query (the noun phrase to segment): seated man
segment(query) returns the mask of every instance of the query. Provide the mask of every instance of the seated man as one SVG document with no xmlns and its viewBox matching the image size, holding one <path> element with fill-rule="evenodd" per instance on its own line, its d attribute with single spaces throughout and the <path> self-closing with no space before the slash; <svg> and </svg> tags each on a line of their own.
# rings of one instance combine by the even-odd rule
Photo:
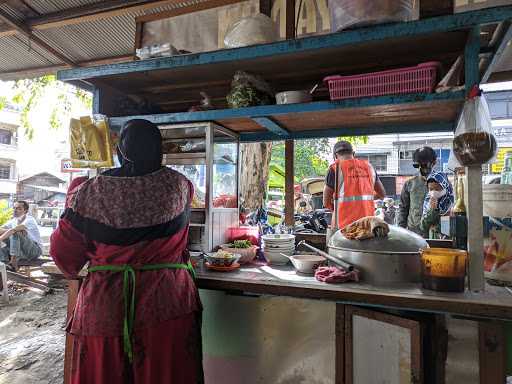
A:
<svg viewBox="0 0 512 384">
<path fill-rule="evenodd" d="M 28 213 L 29 207 L 27 201 L 17 201 L 14 205 L 13 219 L 7 222 L 0 230 L 0 240 L 4 246 L 0 249 L 0 261 L 11 264 L 16 270 L 18 261 L 31 261 L 37 259 L 42 253 L 42 248 L 39 230 L 36 220 Z"/>
</svg>

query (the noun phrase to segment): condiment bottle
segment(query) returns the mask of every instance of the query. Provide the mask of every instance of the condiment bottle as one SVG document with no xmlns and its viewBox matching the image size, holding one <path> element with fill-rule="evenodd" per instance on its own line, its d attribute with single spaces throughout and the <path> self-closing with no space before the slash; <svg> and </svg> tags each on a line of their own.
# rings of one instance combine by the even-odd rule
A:
<svg viewBox="0 0 512 384">
<path fill-rule="evenodd" d="M 456 177 L 456 201 L 453 210 L 452 210 L 455 215 L 464 215 L 464 217 L 466 213 L 466 209 L 464 201 L 464 185 L 463 176 L 457 174 Z"/>
</svg>

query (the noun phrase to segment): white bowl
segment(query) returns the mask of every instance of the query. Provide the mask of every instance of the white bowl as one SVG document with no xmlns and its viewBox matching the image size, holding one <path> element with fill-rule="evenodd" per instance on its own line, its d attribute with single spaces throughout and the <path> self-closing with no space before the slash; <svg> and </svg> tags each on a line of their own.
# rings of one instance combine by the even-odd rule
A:
<svg viewBox="0 0 512 384">
<path fill-rule="evenodd" d="M 308 103 L 312 101 L 312 97 L 310 93 L 304 90 L 298 91 L 288 91 L 277 93 L 275 96 L 277 104 L 287 104 L 304 103 Z"/>
<path fill-rule="evenodd" d="M 295 241 L 295 235 L 289 234 L 268 234 L 262 236 L 262 240 L 265 242 L 273 243 L 284 242 L 288 242 Z"/>
<path fill-rule="evenodd" d="M 269 264 L 278 265 L 284 265 L 288 263 L 289 259 L 284 256 L 283 257 L 280 253 L 264 252 L 264 255 Z"/>
<path fill-rule="evenodd" d="M 269 246 L 266 244 L 265 243 L 262 247 L 263 250 L 278 251 L 290 250 L 290 249 L 294 250 L 295 249 L 295 245 L 293 244 L 285 246 L 279 247 Z"/>
<path fill-rule="evenodd" d="M 308 274 L 314 274 L 315 270 L 320 266 L 326 264 L 326 259 L 322 256 L 307 254 L 301 255 L 295 255 L 291 256 L 291 261 L 297 271 L 301 273 Z"/>
</svg>

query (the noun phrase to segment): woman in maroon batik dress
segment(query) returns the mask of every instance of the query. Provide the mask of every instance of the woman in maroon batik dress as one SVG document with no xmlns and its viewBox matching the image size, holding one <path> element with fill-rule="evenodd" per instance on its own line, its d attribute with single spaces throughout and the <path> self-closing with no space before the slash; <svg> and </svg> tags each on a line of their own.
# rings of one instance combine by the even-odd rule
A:
<svg viewBox="0 0 512 384">
<path fill-rule="evenodd" d="M 75 278 L 87 262 L 89 272 L 81 287 L 74 312 L 66 330 L 74 336 L 71 379 L 72 384 L 157 383 L 190 384 L 203 383 L 200 323 L 201 306 L 186 248 L 188 233 L 190 205 L 193 195 L 193 188 L 190 182 L 179 173 L 161 166 L 162 158 L 161 137 L 157 126 L 145 120 L 132 120 L 122 128 L 118 150 L 121 166 L 70 188 L 65 211 L 51 239 L 51 254 L 57 265 L 68 278 Z"/>
</svg>

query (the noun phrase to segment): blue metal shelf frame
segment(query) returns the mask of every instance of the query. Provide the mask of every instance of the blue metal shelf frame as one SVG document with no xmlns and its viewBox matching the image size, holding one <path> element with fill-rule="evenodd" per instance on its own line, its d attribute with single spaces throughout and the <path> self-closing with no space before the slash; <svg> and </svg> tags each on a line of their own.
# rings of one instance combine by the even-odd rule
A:
<svg viewBox="0 0 512 384">
<path fill-rule="evenodd" d="M 247 47 L 163 58 L 100 66 L 88 68 L 80 68 L 61 71 L 57 74 L 58 79 L 63 81 L 84 80 L 99 77 L 192 66 L 206 65 L 230 61 L 246 60 L 277 55 L 283 55 L 327 48 L 333 48 L 373 41 L 432 33 L 468 29 L 485 24 L 501 22 L 512 18 L 512 6 L 503 6 L 445 16 L 436 17 L 417 21 L 380 25 L 325 35 L 293 40 L 287 40 L 269 44 Z"/>
</svg>

